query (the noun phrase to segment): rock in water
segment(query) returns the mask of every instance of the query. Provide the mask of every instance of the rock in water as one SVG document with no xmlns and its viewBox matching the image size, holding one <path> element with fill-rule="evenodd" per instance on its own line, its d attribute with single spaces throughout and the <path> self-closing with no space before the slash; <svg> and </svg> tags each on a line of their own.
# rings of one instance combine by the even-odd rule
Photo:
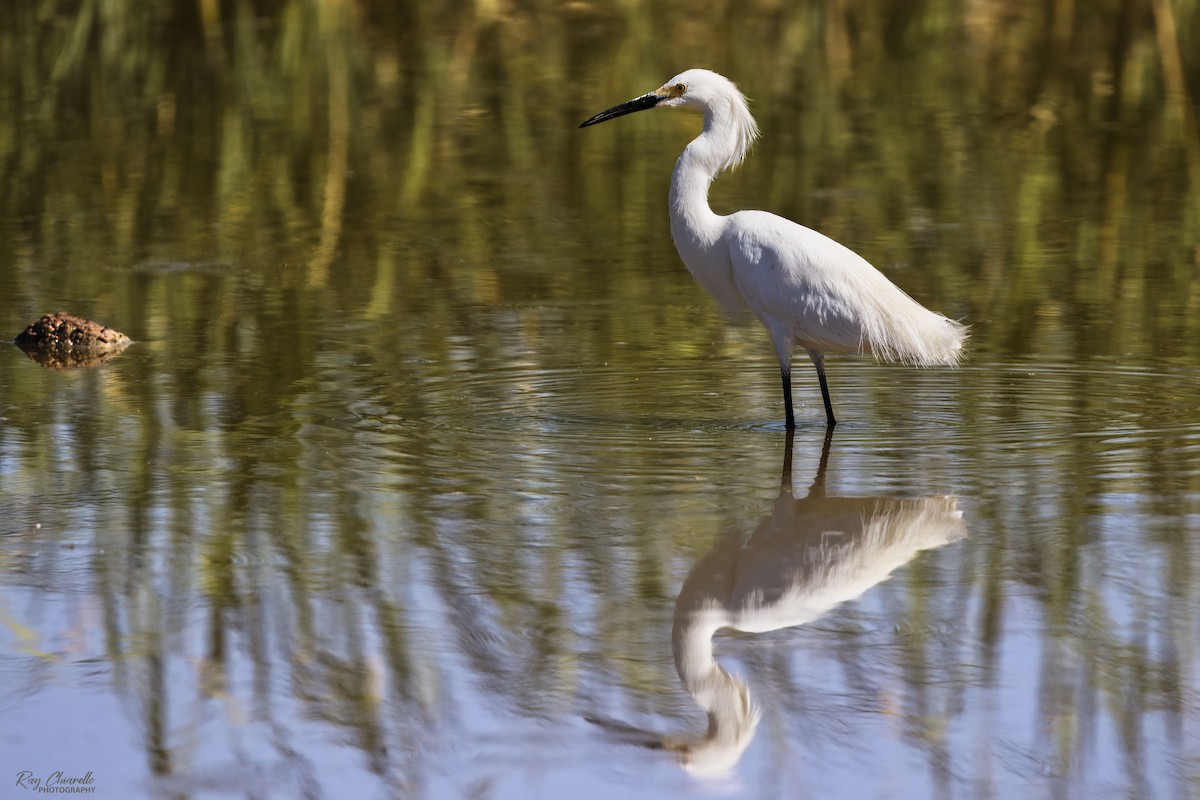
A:
<svg viewBox="0 0 1200 800">
<path fill-rule="evenodd" d="M 61 368 L 92 366 L 103 362 L 120 352 L 133 341 L 124 334 L 90 320 L 86 320 L 63 312 L 45 315 L 30 325 L 17 336 L 14 343 L 33 359 L 46 367 Z"/>
</svg>

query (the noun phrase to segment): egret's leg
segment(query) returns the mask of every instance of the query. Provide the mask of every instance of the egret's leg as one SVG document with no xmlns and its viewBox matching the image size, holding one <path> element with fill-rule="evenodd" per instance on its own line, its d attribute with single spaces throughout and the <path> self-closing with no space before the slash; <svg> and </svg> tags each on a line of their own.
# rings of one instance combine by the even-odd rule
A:
<svg viewBox="0 0 1200 800">
<path fill-rule="evenodd" d="M 768 329 L 779 360 L 786 415 L 786 428 L 792 431 L 795 427 L 795 420 L 793 406 L 791 386 L 791 367 L 792 353 L 795 343 L 787 327 L 774 318 L 763 314 L 760 318 Z"/>
<path fill-rule="evenodd" d="M 792 398 L 790 371 L 782 369 L 781 374 L 786 416 L 786 427 L 789 432 L 795 428 L 795 423 Z"/>
<path fill-rule="evenodd" d="M 832 426 L 836 425 L 836 421 L 833 411 L 824 368 L 824 354 L 822 353 L 810 350 L 809 354 L 816 368 L 825 408 L 827 416 L 827 425 Z"/>
</svg>

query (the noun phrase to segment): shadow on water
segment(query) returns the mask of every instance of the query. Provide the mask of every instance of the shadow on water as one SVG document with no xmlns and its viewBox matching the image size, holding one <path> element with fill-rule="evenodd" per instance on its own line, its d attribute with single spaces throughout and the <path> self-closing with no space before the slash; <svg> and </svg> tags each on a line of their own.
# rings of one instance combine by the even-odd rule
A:
<svg viewBox="0 0 1200 800">
<path fill-rule="evenodd" d="M 610 732 L 620 741 L 675 753 L 685 768 L 699 774 L 723 773 L 735 766 L 753 739 L 762 714 L 750 688 L 720 665 L 714 657 L 713 636 L 724 629 L 759 634 L 814 622 L 841 604 L 857 599 L 925 550 L 941 547 L 967 535 L 956 496 L 900 497 L 835 497 L 826 493 L 826 473 L 833 436 L 832 427 L 825 434 L 816 475 L 804 495 L 797 497 L 793 482 L 793 435 L 787 435 L 780 489 L 770 515 L 763 518 L 747 538 L 738 529 L 725 535 L 695 564 L 684 581 L 676 601 L 672 627 L 672 654 L 682 686 L 707 715 L 707 729 L 703 735 L 682 737 L 658 735 L 615 720 L 593 717 L 589 720 Z"/>
</svg>

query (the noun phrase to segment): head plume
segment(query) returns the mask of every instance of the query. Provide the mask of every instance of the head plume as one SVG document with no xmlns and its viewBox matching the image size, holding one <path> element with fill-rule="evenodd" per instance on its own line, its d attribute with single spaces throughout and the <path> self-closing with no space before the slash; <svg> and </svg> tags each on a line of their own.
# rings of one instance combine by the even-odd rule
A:
<svg viewBox="0 0 1200 800">
<path fill-rule="evenodd" d="M 658 92 L 670 95 L 661 104 L 691 106 L 705 113 L 705 131 L 711 135 L 725 138 L 717 149 L 722 153 L 720 169 L 732 169 L 743 161 L 758 134 L 758 126 L 749 109 L 748 100 L 732 81 L 717 73 L 704 69 L 690 69 L 669 80 Z"/>
</svg>

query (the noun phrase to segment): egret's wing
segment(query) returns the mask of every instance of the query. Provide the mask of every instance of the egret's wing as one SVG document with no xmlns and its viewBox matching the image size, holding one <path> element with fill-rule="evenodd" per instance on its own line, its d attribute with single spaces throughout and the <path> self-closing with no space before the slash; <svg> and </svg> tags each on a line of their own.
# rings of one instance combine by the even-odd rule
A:
<svg viewBox="0 0 1200 800">
<path fill-rule="evenodd" d="M 881 359 L 922 365 L 953 364 L 958 360 L 965 335 L 965 327 L 921 306 L 858 254 L 822 234 L 778 216 L 760 211 L 744 211 L 730 216 L 725 235 L 735 281 L 748 306 L 771 327 L 770 319 L 790 332 L 796 343 L 817 351 L 870 353 Z"/>
<path fill-rule="evenodd" d="M 770 317 L 787 330 L 798 344 L 825 352 L 862 352 L 864 339 L 863 312 L 868 307 L 862 302 L 861 289 L 847 275 L 874 268 L 850 250 L 817 232 L 775 215 L 764 212 L 747 211 L 731 215 L 727 235 L 728 247 L 734 280 L 747 305 L 756 315 Z"/>
</svg>

